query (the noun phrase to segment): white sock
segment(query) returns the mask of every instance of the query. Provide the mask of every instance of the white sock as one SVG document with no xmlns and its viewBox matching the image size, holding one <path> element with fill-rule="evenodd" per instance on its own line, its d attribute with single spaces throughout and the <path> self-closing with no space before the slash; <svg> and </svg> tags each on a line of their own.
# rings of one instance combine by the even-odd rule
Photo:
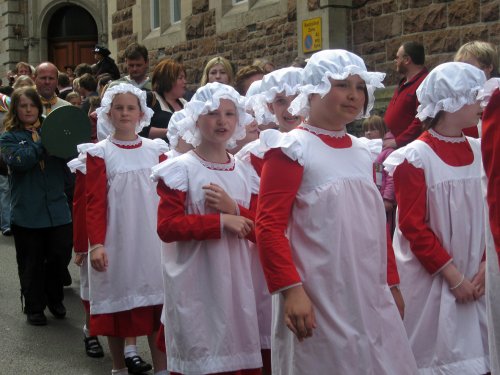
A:
<svg viewBox="0 0 500 375">
<path fill-rule="evenodd" d="M 166 370 L 160 370 L 162 371 L 155 372 L 154 375 L 168 375 L 168 371 Z"/>
<path fill-rule="evenodd" d="M 111 374 L 114 375 L 128 375 L 128 368 L 124 368 L 122 369 L 117 369 L 119 370 L 112 369 L 112 370 Z"/>
<path fill-rule="evenodd" d="M 86 339 L 87 338 L 90 336 L 90 333 L 86 325 L 87 324 L 84 324 L 83 328 L 83 332 Z"/>
<path fill-rule="evenodd" d="M 135 345 L 126 345 L 124 349 L 124 352 L 125 358 L 129 358 L 133 357 L 137 355 L 137 346 Z"/>
</svg>

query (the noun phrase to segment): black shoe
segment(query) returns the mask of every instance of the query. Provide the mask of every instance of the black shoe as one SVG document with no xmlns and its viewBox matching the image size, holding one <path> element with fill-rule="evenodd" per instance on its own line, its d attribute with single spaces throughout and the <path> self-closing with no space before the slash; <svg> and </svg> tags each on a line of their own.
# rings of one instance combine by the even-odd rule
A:
<svg viewBox="0 0 500 375">
<path fill-rule="evenodd" d="M 97 336 L 91 336 L 89 337 L 84 337 L 85 349 L 87 356 L 95 358 L 103 357 L 104 356 L 104 352 L 102 347 L 99 341 Z"/>
<path fill-rule="evenodd" d="M 48 308 L 49 310 L 56 319 L 61 319 L 65 318 L 66 314 L 66 309 L 62 302 L 58 302 L 58 303 L 48 305 Z"/>
<path fill-rule="evenodd" d="M 71 286 L 72 282 L 72 278 L 70 274 L 68 269 L 66 268 L 63 272 L 62 278 L 63 286 L 68 287 L 66 286 Z"/>
<path fill-rule="evenodd" d="M 2 235 L 7 236 L 11 236 L 12 234 L 11 229 L 9 228 L 2 230 Z"/>
<path fill-rule="evenodd" d="M 38 312 L 34 313 L 27 313 L 27 322 L 31 325 L 38 326 L 42 326 L 47 324 L 47 319 L 44 313 L 42 312 Z"/>
<path fill-rule="evenodd" d="M 129 358 L 125 358 L 125 363 L 128 369 L 129 373 L 136 374 L 141 374 L 145 372 L 149 371 L 152 369 L 152 365 L 142 360 L 143 359 L 139 356 L 137 355 Z"/>
</svg>

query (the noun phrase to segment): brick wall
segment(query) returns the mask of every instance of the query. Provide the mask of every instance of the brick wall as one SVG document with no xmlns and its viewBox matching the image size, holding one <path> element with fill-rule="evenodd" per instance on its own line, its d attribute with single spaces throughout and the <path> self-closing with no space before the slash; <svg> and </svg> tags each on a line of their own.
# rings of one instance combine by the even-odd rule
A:
<svg viewBox="0 0 500 375">
<path fill-rule="evenodd" d="M 386 86 L 396 84 L 400 77 L 395 73 L 393 60 L 400 45 L 404 42 L 413 40 L 423 43 L 427 55 L 426 62 L 427 67 L 432 68 L 441 63 L 452 60 L 455 53 L 462 44 L 472 40 L 479 40 L 488 41 L 498 46 L 500 41 L 499 0 L 370 0 L 367 4 L 351 12 L 351 28 L 350 33 L 351 49 L 364 58 L 368 68 L 387 73 Z M 365 0 L 353 0 L 353 5 L 362 5 Z"/>
<path fill-rule="evenodd" d="M 182 60 L 186 67 L 188 80 L 190 88 L 194 88 L 200 81 L 204 65 L 213 57 L 219 55 L 228 58 L 238 69 L 249 64 L 256 58 L 267 58 L 278 67 L 289 66 L 297 55 L 297 37 L 296 0 L 289 0 L 286 14 L 249 25 L 243 25 L 228 32 L 216 33 L 216 24 L 215 9 L 209 9 L 209 0 L 197 0 L 193 2 L 191 15 L 186 19 L 186 41 L 181 43 L 154 50 L 149 50 L 151 70 L 161 58 L 169 57 Z M 132 6 L 136 0 L 117 0 L 117 10 L 112 16 L 112 38 L 118 41 L 118 51 L 123 51 L 128 44 L 137 40 L 137 34 L 132 32 Z M 118 52 L 118 62 L 123 69 L 123 61 L 122 52 Z"/>
</svg>

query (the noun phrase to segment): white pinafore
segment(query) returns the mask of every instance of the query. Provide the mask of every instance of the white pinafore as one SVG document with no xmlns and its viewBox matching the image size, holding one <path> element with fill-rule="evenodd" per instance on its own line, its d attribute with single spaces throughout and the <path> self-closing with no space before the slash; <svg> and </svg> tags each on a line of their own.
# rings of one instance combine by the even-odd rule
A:
<svg viewBox="0 0 500 375">
<path fill-rule="evenodd" d="M 185 374 L 204 374 L 258 368 L 262 366 L 257 315 L 252 279 L 250 250 L 246 239 L 239 239 L 236 235 L 223 231 L 220 239 L 198 241 L 194 240 L 163 244 L 163 269 L 165 296 L 164 315 L 166 350 L 168 354 L 168 370 Z M 185 205 L 186 213 L 198 215 L 212 214 L 216 211 L 206 207 L 203 186 L 212 183 L 219 184 L 239 205 L 249 208 L 251 195 L 258 192 L 259 179 L 253 170 L 231 156 L 231 162 L 227 164 L 208 163 L 191 151 L 172 159 L 168 159 L 153 169 L 153 179 L 162 179 L 167 187 L 187 193 Z"/>
<path fill-rule="evenodd" d="M 108 268 L 106 272 L 98 272 L 89 266 L 90 308 L 92 315 L 126 311 L 139 307 L 158 305 L 163 304 L 163 285 L 161 271 L 161 241 L 156 233 L 157 221 L 157 211 L 159 200 L 156 190 L 156 183 L 150 180 L 151 167 L 158 164 L 159 157 L 168 150 L 168 145 L 162 140 L 151 140 L 143 138 L 141 147 L 127 149 L 119 147 L 108 139 L 103 140 L 87 151 L 90 155 L 102 158 L 105 162 L 107 178 L 107 219 L 106 238 L 104 244 L 108 258 Z"/>
<path fill-rule="evenodd" d="M 457 375 L 486 374 L 489 370 L 489 366 L 485 298 L 466 304 L 458 304 L 441 274 L 430 275 L 424 268 L 411 250 L 409 242 L 401 232 L 398 225 L 394 236 L 393 245 L 401 281 L 401 289 L 406 305 L 404 322 L 420 374 L 425 375 L 449 374 Z M 479 140 L 467 138 L 474 154 L 473 164 L 457 167 L 448 165 L 423 141 L 417 140 L 391 154 L 384 164 L 391 175 L 400 163 L 406 160 L 414 166 L 424 170 L 427 193 L 427 224 L 451 256 L 456 267 L 470 280 L 478 271 L 485 247 L 484 204 L 481 188 L 481 157 Z"/>
<path fill-rule="evenodd" d="M 295 129 L 285 134 L 268 130 L 261 133 L 261 142 L 269 148 L 280 148 L 289 157 L 303 166 L 303 176 L 289 220 L 287 235 L 291 245 L 293 259 L 305 288 L 314 306 L 317 325 L 312 337 L 300 342 L 284 323 L 283 298 L 280 293 L 273 295 L 273 325 L 272 348 L 273 375 L 326 374 L 387 375 L 407 375 L 416 373 L 416 367 L 402 322 L 387 283 L 387 260 L 385 212 L 381 196 L 373 180 L 373 160 L 369 147 L 361 140 L 341 132 L 332 132 L 302 124 L 303 129 Z M 353 142 L 350 148 L 333 148 L 324 143 L 316 134 L 324 134 L 330 136 L 349 136 Z"/>
</svg>

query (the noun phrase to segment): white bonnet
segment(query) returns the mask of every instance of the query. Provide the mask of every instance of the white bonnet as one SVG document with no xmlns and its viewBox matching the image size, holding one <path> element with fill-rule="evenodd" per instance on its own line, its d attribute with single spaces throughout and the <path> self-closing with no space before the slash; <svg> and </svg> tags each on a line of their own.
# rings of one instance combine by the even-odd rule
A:
<svg viewBox="0 0 500 375">
<path fill-rule="evenodd" d="M 449 62 L 436 66 L 422 82 L 416 92 L 419 103 L 416 116 L 422 121 L 428 118 L 434 118 L 440 110 L 453 113 L 457 111 L 465 105 L 474 103 L 478 100 L 477 97 L 479 91 L 483 86 L 486 80 L 484 72 L 471 64 L 459 62 Z"/>
<path fill-rule="evenodd" d="M 252 82 L 245 96 L 245 107 L 247 112 L 253 115 L 258 125 L 266 125 L 270 123 L 274 123 L 277 121 L 275 116 L 267 109 L 267 105 L 263 105 L 263 101 L 261 88 L 262 80 L 259 80 Z"/>
<path fill-rule="evenodd" d="M 302 68 L 292 67 L 288 67 L 273 71 L 264 76 L 259 85 L 259 94 L 255 95 L 251 98 L 249 100 L 258 124 L 266 124 L 272 121 L 265 121 L 268 119 L 272 119 L 276 123 L 276 118 L 269 110 L 267 104 L 273 102 L 277 94 L 283 93 L 287 96 L 297 95 L 302 82 Z"/>
<path fill-rule="evenodd" d="M 343 80 L 352 75 L 359 75 L 366 83 L 368 94 L 368 103 L 366 112 L 361 112 L 357 118 L 368 117 L 374 103 L 374 89 L 384 87 L 382 82 L 385 77 L 385 73 L 373 72 L 368 72 L 362 59 L 358 56 L 348 51 L 339 49 L 333 50 L 323 50 L 312 55 L 309 59 L 303 71 L 303 84 L 299 89 L 299 94 L 292 103 L 289 110 L 291 114 L 307 117 L 309 113 L 309 101 L 308 99 L 310 94 L 319 94 L 322 98 L 330 91 L 331 87 L 330 78 L 334 80 Z"/>
<path fill-rule="evenodd" d="M 498 89 L 500 89 L 500 78 L 492 78 L 487 81 L 486 82 L 483 87 L 479 92 L 477 98 L 477 99 L 481 101 L 481 105 L 482 107 L 486 107 L 487 106 L 490 99 L 494 92 Z"/>
<path fill-rule="evenodd" d="M 219 108 L 221 99 L 226 99 L 230 100 L 235 104 L 238 117 L 238 123 L 234 133 L 228 142 L 227 147 L 228 149 L 236 147 L 236 141 L 244 138 L 246 134 L 245 126 L 249 124 L 253 121 L 253 117 L 245 112 L 245 100 L 233 87 L 223 84 L 217 82 L 213 82 L 199 88 L 188 103 L 186 103 L 183 110 L 174 113 L 169 123 L 169 140 L 172 148 L 175 148 L 179 137 L 195 147 L 199 145 L 201 141 L 201 135 L 196 123 L 200 115 L 204 115 Z"/>
<path fill-rule="evenodd" d="M 114 133 L 114 128 L 107 114 L 110 112 L 111 106 L 113 99 L 117 94 L 130 93 L 134 95 L 138 98 L 143 115 L 140 120 L 135 129 L 136 133 L 139 133 L 144 127 L 149 125 L 151 118 L 154 114 L 153 110 L 147 107 L 146 100 L 146 92 L 128 83 L 121 83 L 107 89 L 102 99 L 100 107 L 96 109 L 97 115 L 97 128 L 98 134 L 105 135 L 109 135 Z"/>
</svg>

